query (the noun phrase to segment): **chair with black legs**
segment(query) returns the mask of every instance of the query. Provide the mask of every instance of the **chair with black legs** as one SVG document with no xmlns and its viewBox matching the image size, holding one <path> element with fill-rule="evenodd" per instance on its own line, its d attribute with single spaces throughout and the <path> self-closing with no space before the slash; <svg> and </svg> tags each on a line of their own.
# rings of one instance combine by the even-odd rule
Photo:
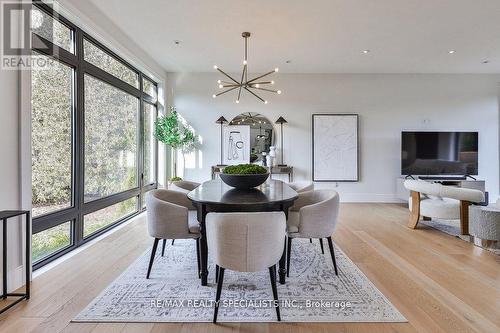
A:
<svg viewBox="0 0 500 333">
<path fill-rule="evenodd" d="M 196 242 L 196 246 L 198 266 L 198 275 L 200 278 L 200 255 L 199 246 L 200 228 L 195 214 L 192 214 L 189 209 L 192 208 L 192 203 L 184 193 L 170 190 L 159 189 L 153 190 L 147 193 L 146 199 L 148 230 L 149 235 L 154 238 L 153 246 L 146 276 L 149 279 L 159 241 L 169 239 L 194 239 Z M 164 255 L 164 247 L 161 254 Z"/>
<path fill-rule="evenodd" d="M 170 185 L 168 189 L 174 191 L 176 191 L 184 193 L 187 195 L 188 193 L 196 188 L 202 184 L 199 183 L 190 181 L 180 180 L 178 181 L 173 181 Z M 162 250 L 162 256 L 164 256 L 165 249 L 166 245 L 166 239 L 163 239 Z M 190 213 L 196 213 L 196 211 L 192 205 L 189 207 Z M 175 239 L 172 239 L 171 244 L 172 245 L 174 245 Z"/>
<path fill-rule="evenodd" d="M 225 269 L 241 272 L 256 272 L 265 270 L 269 271 L 270 278 L 275 307 L 278 321 L 281 320 L 276 283 L 276 265 L 283 254 L 286 229 L 286 219 L 283 212 L 259 212 L 255 213 L 209 213 L 206 218 L 207 236 L 209 254 L 218 268 L 216 273 L 217 279 L 217 287 L 213 322 L 216 323 L 224 278 Z"/>
<path fill-rule="evenodd" d="M 332 190 L 314 190 L 300 193 L 298 198 L 295 202 L 288 216 L 287 227 L 288 242 L 287 251 L 287 276 L 289 276 L 290 270 L 291 254 L 292 240 L 296 238 L 319 238 L 322 252 L 324 253 L 322 238 L 328 239 L 328 244 L 334 267 L 335 275 L 338 275 L 338 273 L 334 251 L 333 242 L 331 237 L 336 227 L 339 208 L 339 196 L 337 192 Z"/>
</svg>

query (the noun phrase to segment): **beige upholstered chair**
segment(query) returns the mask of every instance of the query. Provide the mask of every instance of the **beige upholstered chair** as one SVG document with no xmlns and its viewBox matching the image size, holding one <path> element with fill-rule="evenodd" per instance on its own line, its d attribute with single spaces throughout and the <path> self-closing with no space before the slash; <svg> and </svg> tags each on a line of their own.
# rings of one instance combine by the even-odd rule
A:
<svg viewBox="0 0 500 333">
<path fill-rule="evenodd" d="M 292 182 L 287 184 L 298 193 L 310 191 L 314 190 L 314 183 L 310 181 L 295 181 L 297 182 Z M 320 239 L 320 243 L 322 252 L 324 255 L 324 251 L 322 239 Z M 311 244 L 312 243 L 312 239 L 310 239 Z"/>
<path fill-rule="evenodd" d="M 170 184 L 169 189 L 169 190 L 181 192 L 186 194 L 193 190 L 202 184 L 200 184 L 200 183 L 188 181 L 181 180 L 179 181 L 175 181 Z M 166 239 L 163 240 L 162 249 L 162 257 L 164 254 L 166 243 Z M 172 239 L 172 245 L 174 245 L 175 239 Z M 195 208 L 192 206 L 189 208 L 191 210 Z"/>
<path fill-rule="evenodd" d="M 336 276 L 338 274 L 332 239 L 331 237 L 336 227 L 339 208 L 339 196 L 337 192 L 332 190 L 317 190 L 299 193 L 299 197 L 295 202 L 288 216 L 287 226 L 288 232 L 287 267 L 287 274 L 289 276 L 292 239 L 297 238 L 318 238 L 322 241 L 322 238 L 327 238 Z"/>
<path fill-rule="evenodd" d="M 242 272 L 255 272 L 268 269 L 270 276 L 278 321 L 281 321 L 276 284 L 276 264 L 280 259 L 283 253 L 286 234 L 286 219 L 283 212 L 258 212 L 256 213 L 208 213 L 206 219 L 207 237 L 209 252 L 217 266 L 217 282 L 216 303 L 214 312 L 213 323 L 217 321 L 218 305 L 222 288 L 225 269 Z"/>
<path fill-rule="evenodd" d="M 473 203 L 478 203 L 484 201 L 484 193 L 479 190 L 447 186 L 437 183 L 433 183 L 421 180 L 406 180 L 404 183 L 405 188 L 410 190 L 409 206 L 410 212 L 408 227 L 415 229 L 422 215 L 426 219 L 434 218 L 451 219 L 460 219 L 461 234 L 465 235 L 469 234 L 469 206 Z"/>
<path fill-rule="evenodd" d="M 193 190 L 199 186 L 200 186 L 200 183 L 188 181 L 180 180 L 182 181 L 176 181 L 172 182 L 169 188 L 171 190 L 183 192 L 188 193 Z"/>
<path fill-rule="evenodd" d="M 314 183 L 310 181 L 295 181 L 297 182 L 292 182 L 287 184 L 298 193 L 310 191 L 314 190 Z"/>
<path fill-rule="evenodd" d="M 200 272 L 200 263 L 199 240 L 200 232 L 199 225 L 195 211 L 189 211 L 192 207 L 192 203 L 187 197 L 185 193 L 169 190 L 160 189 L 154 190 L 147 193 L 146 199 L 148 230 L 149 235 L 154 238 L 153 247 L 146 277 L 149 278 L 158 245 L 159 239 L 195 239 L 198 263 L 198 276 Z"/>
</svg>

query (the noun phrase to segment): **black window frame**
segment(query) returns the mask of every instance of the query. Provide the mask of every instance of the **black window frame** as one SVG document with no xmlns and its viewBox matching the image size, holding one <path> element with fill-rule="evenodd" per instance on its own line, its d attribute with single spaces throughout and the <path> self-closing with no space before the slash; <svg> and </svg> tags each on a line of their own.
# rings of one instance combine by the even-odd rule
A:
<svg viewBox="0 0 500 333">
<path fill-rule="evenodd" d="M 144 211 L 142 204 L 143 197 L 148 191 L 158 188 L 158 143 L 155 139 L 155 182 L 151 184 L 143 184 L 144 139 L 143 135 L 144 121 L 144 103 L 153 104 L 156 108 L 156 117 L 158 117 L 159 102 L 143 91 L 143 78 L 153 82 L 158 92 L 158 83 L 146 75 L 101 43 L 67 19 L 55 12 L 51 6 L 39 0 L 33 0 L 33 6 L 49 15 L 72 30 L 74 54 L 31 32 L 32 50 L 70 66 L 74 69 L 72 120 L 72 206 L 61 210 L 33 218 L 33 234 L 43 231 L 71 220 L 71 245 L 33 263 L 33 270 L 39 268 L 95 238 Z M 85 131 L 84 79 L 85 73 L 127 93 L 139 99 L 139 121 L 137 125 L 137 150 L 136 154 L 137 168 L 137 186 L 128 190 L 84 203 L 84 179 L 85 143 L 84 139 Z M 83 43 L 84 38 L 124 65 L 138 74 L 139 88 L 133 86 L 92 64 L 84 60 Z M 137 206 L 135 212 L 124 217 L 84 238 L 83 233 L 84 216 L 88 214 L 134 197 L 137 197 Z"/>
</svg>

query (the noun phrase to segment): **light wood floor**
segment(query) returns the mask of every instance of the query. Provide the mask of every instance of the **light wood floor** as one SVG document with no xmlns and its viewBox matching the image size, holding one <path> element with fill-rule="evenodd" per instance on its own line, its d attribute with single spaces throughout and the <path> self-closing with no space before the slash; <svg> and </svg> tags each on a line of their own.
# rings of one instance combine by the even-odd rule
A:
<svg viewBox="0 0 500 333">
<path fill-rule="evenodd" d="M 190 323 L 178 324 L 98 323 L 69 323 L 103 288 L 109 284 L 150 245 L 151 241 L 146 232 L 145 217 L 140 218 L 44 274 L 34 279 L 32 298 L 0 317 L 0 332 L 106 332 L 246 332 L 431 332 L 500 332 L 500 257 L 432 229 L 420 226 L 417 230 L 411 230 L 406 227 L 408 212 L 403 206 L 394 204 L 342 204 L 340 222 L 334 240 L 363 272 L 402 313 L 410 323 L 365 323 L 237 324 L 200 324 Z"/>
</svg>

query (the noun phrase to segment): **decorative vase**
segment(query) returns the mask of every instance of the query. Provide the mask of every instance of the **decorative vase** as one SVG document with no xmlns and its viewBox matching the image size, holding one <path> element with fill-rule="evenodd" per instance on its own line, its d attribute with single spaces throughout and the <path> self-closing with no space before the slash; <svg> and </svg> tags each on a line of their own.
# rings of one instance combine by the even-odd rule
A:
<svg viewBox="0 0 500 333">
<path fill-rule="evenodd" d="M 276 164 L 276 147 L 274 146 L 270 146 L 270 150 L 269 154 L 272 158 L 272 164 L 273 162 L 272 166 L 275 166 Z"/>
<path fill-rule="evenodd" d="M 268 168 L 271 168 L 273 165 L 273 157 L 271 155 L 267 155 L 266 158 L 266 164 Z"/>
<path fill-rule="evenodd" d="M 269 173 L 261 174 L 229 174 L 221 173 L 220 176 L 223 182 L 232 187 L 234 187 L 237 189 L 248 189 L 259 186 L 264 183 L 269 176 Z"/>
</svg>

